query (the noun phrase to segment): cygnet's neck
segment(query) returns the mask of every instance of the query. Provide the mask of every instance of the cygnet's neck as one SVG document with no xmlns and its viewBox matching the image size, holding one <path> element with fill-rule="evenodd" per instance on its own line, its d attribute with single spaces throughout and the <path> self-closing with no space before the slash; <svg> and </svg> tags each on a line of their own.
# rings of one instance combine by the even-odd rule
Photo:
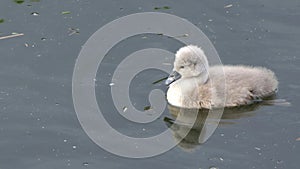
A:
<svg viewBox="0 0 300 169">
<path fill-rule="evenodd" d="M 205 84 L 208 80 L 209 76 L 208 78 L 208 73 L 203 72 L 203 73 L 200 74 L 200 75 L 192 77 L 186 78 L 183 77 L 182 80 L 190 83 L 195 83 L 197 86 Z"/>
<path fill-rule="evenodd" d="M 198 106 L 199 102 L 198 101 L 199 91 L 196 89 L 200 86 L 205 84 L 208 80 L 208 73 L 207 75 L 201 74 L 202 75 L 187 78 L 183 77 L 172 83 L 167 93 L 167 98 L 169 103 L 175 106 L 184 107 L 188 106 L 195 107 L 193 106 Z"/>
<path fill-rule="evenodd" d="M 195 77 L 192 77 L 194 81 L 195 79 L 198 85 L 202 85 L 206 83 L 208 81 L 209 77 L 207 72 L 204 72 L 199 75 Z"/>
<path fill-rule="evenodd" d="M 208 81 L 209 78 L 207 73 L 204 74 L 200 74 L 199 76 L 190 77 L 186 78 L 187 77 L 182 77 L 182 78 L 176 81 L 172 84 L 170 84 L 174 86 L 175 87 L 180 87 L 182 91 L 188 93 L 189 91 L 193 92 L 195 91 L 194 89 L 204 84 Z"/>
</svg>

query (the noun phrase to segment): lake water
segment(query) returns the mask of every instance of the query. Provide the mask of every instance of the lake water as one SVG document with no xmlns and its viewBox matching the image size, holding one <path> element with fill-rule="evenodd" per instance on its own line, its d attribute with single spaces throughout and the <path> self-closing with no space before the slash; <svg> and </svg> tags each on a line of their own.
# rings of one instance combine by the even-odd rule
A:
<svg viewBox="0 0 300 169">
<path fill-rule="evenodd" d="M 120 168 L 125 169 L 140 168 L 149 169 L 156 168 L 189 169 L 228 168 L 232 169 L 247 168 L 269 169 L 274 168 L 299 169 L 300 139 L 300 110 L 297 106 L 300 99 L 300 82 L 299 77 L 300 67 L 300 1 L 296 0 L 282 1 L 278 0 L 232 1 L 228 0 L 220 2 L 216 0 L 193 1 L 173 1 L 161 0 L 145 1 L 137 0 L 127 1 L 113 0 L 89 1 L 85 0 L 59 1 L 60 0 L 47 1 L 41 0 L 37 2 L 28 0 L 19 4 L 11 0 L 0 1 L 0 38 L 15 33 L 23 33 L 23 36 L 0 40 L 0 169 L 28 168 L 32 169 L 49 168 L 100 168 L 111 169 Z M 244 64 L 268 67 L 276 73 L 280 84 L 277 98 L 289 101 L 290 106 L 276 105 L 256 105 L 242 109 L 236 109 L 225 112 L 220 124 L 208 141 L 203 144 L 197 144 L 198 130 L 193 130 L 182 143 L 165 153 L 151 158 L 134 159 L 117 156 L 104 150 L 92 141 L 84 131 L 77 118 L 72 99 L 72 76 L 75 63 L 82 46 L 94 32 L 106 24 L 120 17 L 139 12 L 166 12 L 187 19 L 201 29 L 213 43 L 223 64 Z M 114 70 L 123 59 L 132 52 L 146 48 L 159 48 L 174 52 L 183 45 L 179 42 L 161 35 L 137 35 L 120 42 L 108 53 L 101 63 L 95 80 L 97 101 L 105 118 L 114 129 L 131 137 L 147 137 L 156 135 L 166 130 L 174 118 L 174 114 L 167 107 L 161 116 L 150 124 L 138 124 L 131 122 L 119 115 L 113 104 L 110 92 L 112 86 L 111 82 Z M 154 89 L 167 90 L 162 82 L 152 83 L 167 76 L 167 72 L 151 69 L 139 73 L 132 81 L 129 91 L 131 102 L 140 111 L 150 106 L 148 99 L 149 92 Z"/>
</svg>

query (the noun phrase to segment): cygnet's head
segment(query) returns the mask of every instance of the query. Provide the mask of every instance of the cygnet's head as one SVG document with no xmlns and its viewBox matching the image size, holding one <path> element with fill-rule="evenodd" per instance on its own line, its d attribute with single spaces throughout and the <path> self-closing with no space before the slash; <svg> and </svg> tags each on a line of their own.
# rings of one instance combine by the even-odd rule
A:
<svg viewBox="0 0 300 169">
<path fill-rule="evenodd" d="M 205 76 L 206 77 L 202 77 L 207 79 L 208 73 L 207 71 L 209 66 L 208 62 L 203 50 L 200 48 L 196 46 L 192 45 L 188 45 L 188 46 L 183 47 L 178 50 L 175 55 L 174 67 L 172 72 L 169 77 L 166 81 L 166 85 L 168 85 L 177 80 L 181 77 L 182 78 L 189 78 L 201 76 Z"/>
</svg>

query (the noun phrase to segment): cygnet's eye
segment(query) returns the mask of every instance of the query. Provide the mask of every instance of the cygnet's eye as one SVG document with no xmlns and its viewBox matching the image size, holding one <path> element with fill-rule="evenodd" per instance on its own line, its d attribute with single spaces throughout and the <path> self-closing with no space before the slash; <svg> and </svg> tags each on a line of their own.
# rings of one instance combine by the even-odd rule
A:
<svg viewBox="0 0 300 169">
<path fill-rule="evenodd" d="M 181 69 L 182 69 L 185 67 L 183 66 L 178 67 Z"/>
</svg>

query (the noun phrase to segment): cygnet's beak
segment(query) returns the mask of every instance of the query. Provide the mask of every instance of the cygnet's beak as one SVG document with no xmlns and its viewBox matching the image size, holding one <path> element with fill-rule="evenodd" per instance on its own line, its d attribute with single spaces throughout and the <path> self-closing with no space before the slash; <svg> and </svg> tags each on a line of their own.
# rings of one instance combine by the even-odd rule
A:
<svg viewBox="0 0 300 169">
<path fill-rule="evenodd" d="M 166 84 L 167 86 L 174 82 L 175 81 L 181 78 L 181 76 L 178 72 L 174 71 L 173 71 L 169 76 L 165 82 L 165 86 Z"/>
</svg>

